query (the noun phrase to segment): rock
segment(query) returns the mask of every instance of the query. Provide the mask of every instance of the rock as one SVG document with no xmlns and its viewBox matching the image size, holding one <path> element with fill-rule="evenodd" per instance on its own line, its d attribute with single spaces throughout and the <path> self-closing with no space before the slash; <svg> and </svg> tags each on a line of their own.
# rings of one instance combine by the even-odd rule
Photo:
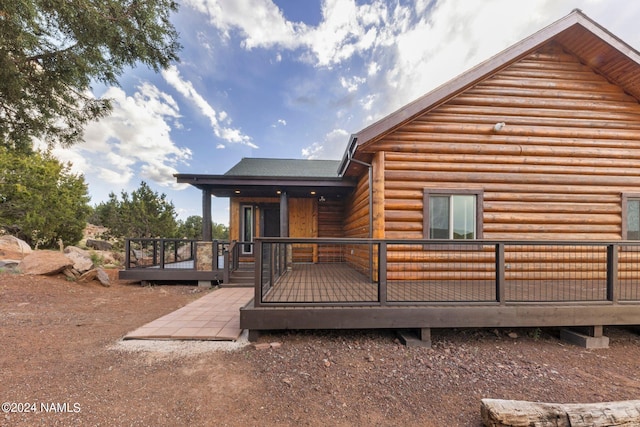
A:
<svg viewBox="0 0 640 427">
<path fill-rule="evenodd" d="M 104 251 L 108 251 L 112 249 L 112 244 L 106 241 L 93 239 L 87 239 L 86 244 L 86 246 L 94 249 Z"/>
<path fill-rule="evenodd" d="M 99 251 L 97 250 L 92 253 L 96 254 L 101 261 L 102 265 L 118 265 L 122 259 L 119 259 L 122 257 L 118 257 L 118 253 L 114 254 L 113 252 L 109 251 Z"/>
<path fill-rule="evenodd" d="M 95 239 L 97 238 L 108 231 L 108 228 L 87 223 L 83 234 L 84 234 L 85 238 L 90 239 Z"/>
<path fill-rule="evenodd" d="M 64 253 L 69 259 L 73 261 L 73 268 L 78 271 L 82 273 L 90 270 L 94 268 L 94 265 L 89 252 L 85 250 L 78 248 L 74 246 L 70 246 L 64 249 Z"/>
<path fill-rule="evenodd" d="M 102 268 L 98 268 L 97 270 L 97 274 L 96 278 L 102 286 L 109 287 L 110 285 L 110 280 L 108 275 Z"/>
<path fill-rule="evenodd" d="M 14 260 L 7 259 L 3 260 L 0 260 L 0 269 L 13 269 L 17 268 L 20 262 L 20 260 Z"/>
<path fill-rule="evenodd" d="M 282 347 L 282 342 L 272 342 L 271 344 L 270 342 L 270 347 L 273 349 L 277 349 Z"/>
<path fill-rule="evenodd" d="M 493 399 L 481 399 L 481 415 L 484 425 L 488 427 L 548 426 L 567 427 L 588 427 L 640 426 L 640 400 L 579 404 L 546 403 L 522 401 Z"/>
<path fill-rule="evenodd" d="M 27 255 L 33 252 L 31 248 L 27 243 L 22 240 L 10 235 L 0 236 L 0 259 L 9 260 L 21 260 Z"/>
<path fill-rule="evenodd" d="M 256 343 L 258 344 L 254 344 L 254 348 L 258 350 L 266 350 L 271 348 L 271 347 L 270 343 Z"/>
<path fill-rule="evenodd" d="M 73 267 L 73 262 L 62 253 L 55 251 L 49 251 L 43 250 L 41 251 L 35 251 L 23 258 L 18 267 L 21 272 L 25 274 L 36 275 L 52 275 L 57 274 L 68 268 Z"/>
<path fill-rule="evenodd" d="M 92 269 L 84 273 L 78 278 L 78 282 L 88 282 L 93 280 L 97 277 L 98 271 L 97 269 Z"/>
<path fill-rule="evenodd" d="M 67 268 L 68 269 L 64 269 L 62 272 L 68 279 L 75 280 L 78 278 L 77 271 L 73 269 Z"/>
</svg>

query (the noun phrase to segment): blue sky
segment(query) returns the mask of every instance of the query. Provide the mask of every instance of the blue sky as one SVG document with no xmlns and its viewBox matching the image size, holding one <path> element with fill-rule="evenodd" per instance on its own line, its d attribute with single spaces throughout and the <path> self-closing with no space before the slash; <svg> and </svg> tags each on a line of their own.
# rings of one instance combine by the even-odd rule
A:
<svg viewBox="0 0 640 427">
<path fill-rule="evenodd" d="M 518 41 L 578 8 L 636 49 L 640 49 L 640 2 L 621 0 L 299 0 L 181 0 L 179 12 L 172 17 L 183 46 L 180 62 L 158 75 L 143 67 L 129 70 L 120 78 L 121 87 L 93 87 L 95 97 L 112 97 L 115 107 L 112 115 L 87 127 L 82 144 L 54 151 L 60 159 L 73 162 L 74 170 L 85 175 L 94 205 L 106 199 L 109 192 L 134 191 L 142 180 L 172 200 L 181 218 L 201 214 L 201 193 L 194 188 L 177 185 L 173 173 L 223 174 L 243 157 L 262 157 L 340 159 L 350 134 L 354 133 Z M 228 200 L 213 198 L 213 220 L 228 223 Z"/>
</svg>

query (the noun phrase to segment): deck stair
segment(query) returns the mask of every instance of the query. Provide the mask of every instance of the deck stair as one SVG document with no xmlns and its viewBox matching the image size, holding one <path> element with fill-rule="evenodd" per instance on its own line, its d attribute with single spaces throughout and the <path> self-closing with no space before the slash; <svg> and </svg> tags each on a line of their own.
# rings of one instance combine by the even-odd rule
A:
<svg viewBox="0 0 640 427">
<path fill-rule="evenodd" d="M 221 287 L 253 287 L 255 282 L 255 264 L 252 262 L 241 262 L 239 268 L 231 273 L 229 283 L 222 283 Z"/>
</svg>

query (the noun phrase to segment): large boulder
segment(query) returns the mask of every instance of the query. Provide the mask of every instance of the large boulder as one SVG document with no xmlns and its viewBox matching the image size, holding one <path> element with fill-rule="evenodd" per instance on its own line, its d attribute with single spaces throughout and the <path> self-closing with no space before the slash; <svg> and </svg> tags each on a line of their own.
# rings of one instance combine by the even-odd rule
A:
<svg viewBox="0 0 640 427">
<path fill-rule="evenodd" d="M 23 258 L 18 267 L 21 272 L 25 274 L 38 275 L 52 275 L 57 274 L 66 269 L 69 269 L 73 267 L 73 261 L 68 258 L 65 254 L 55 251 L 44 251 L 35 251 Z"/>
<path fill-rule="evenodd" d="M 112 249 L 113 245 L 109 242 L 101 240 L 91 239 L 87 239 L 86 241 L 86 245 L 87 247 L 102 251 L 109 251 Z"/>
<path fill-rule="evenodd" d="M 10 235 L 0 236 L 0 259 L 5 260 L 21 260 L 27 255 L 33 252 L 31 248 L 27 243 L 22 240 Z"/>
<path fill-rule="evenodd" d="M 73 268 L 79 272 L 84 272 L 90 270 L 94 268 L 94 264 L 91 258 L 90 252 L 74 246 L 69 246 L 64 249 L 65 256 L 73 261 Z"/>
</svg>

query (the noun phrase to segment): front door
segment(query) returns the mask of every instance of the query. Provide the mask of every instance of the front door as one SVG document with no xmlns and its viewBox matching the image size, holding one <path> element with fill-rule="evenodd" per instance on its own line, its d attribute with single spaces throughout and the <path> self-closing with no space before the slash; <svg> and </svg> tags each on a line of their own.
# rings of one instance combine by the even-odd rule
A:
<svg viewBox="0 0 640 427">
<path fill-rule="evenodd" d="M 264 206 L 262 209 L 262 233 L 261 233 L 263 237 L 280 237 L 280 211 L 278 206 Z"/>
</svg>

